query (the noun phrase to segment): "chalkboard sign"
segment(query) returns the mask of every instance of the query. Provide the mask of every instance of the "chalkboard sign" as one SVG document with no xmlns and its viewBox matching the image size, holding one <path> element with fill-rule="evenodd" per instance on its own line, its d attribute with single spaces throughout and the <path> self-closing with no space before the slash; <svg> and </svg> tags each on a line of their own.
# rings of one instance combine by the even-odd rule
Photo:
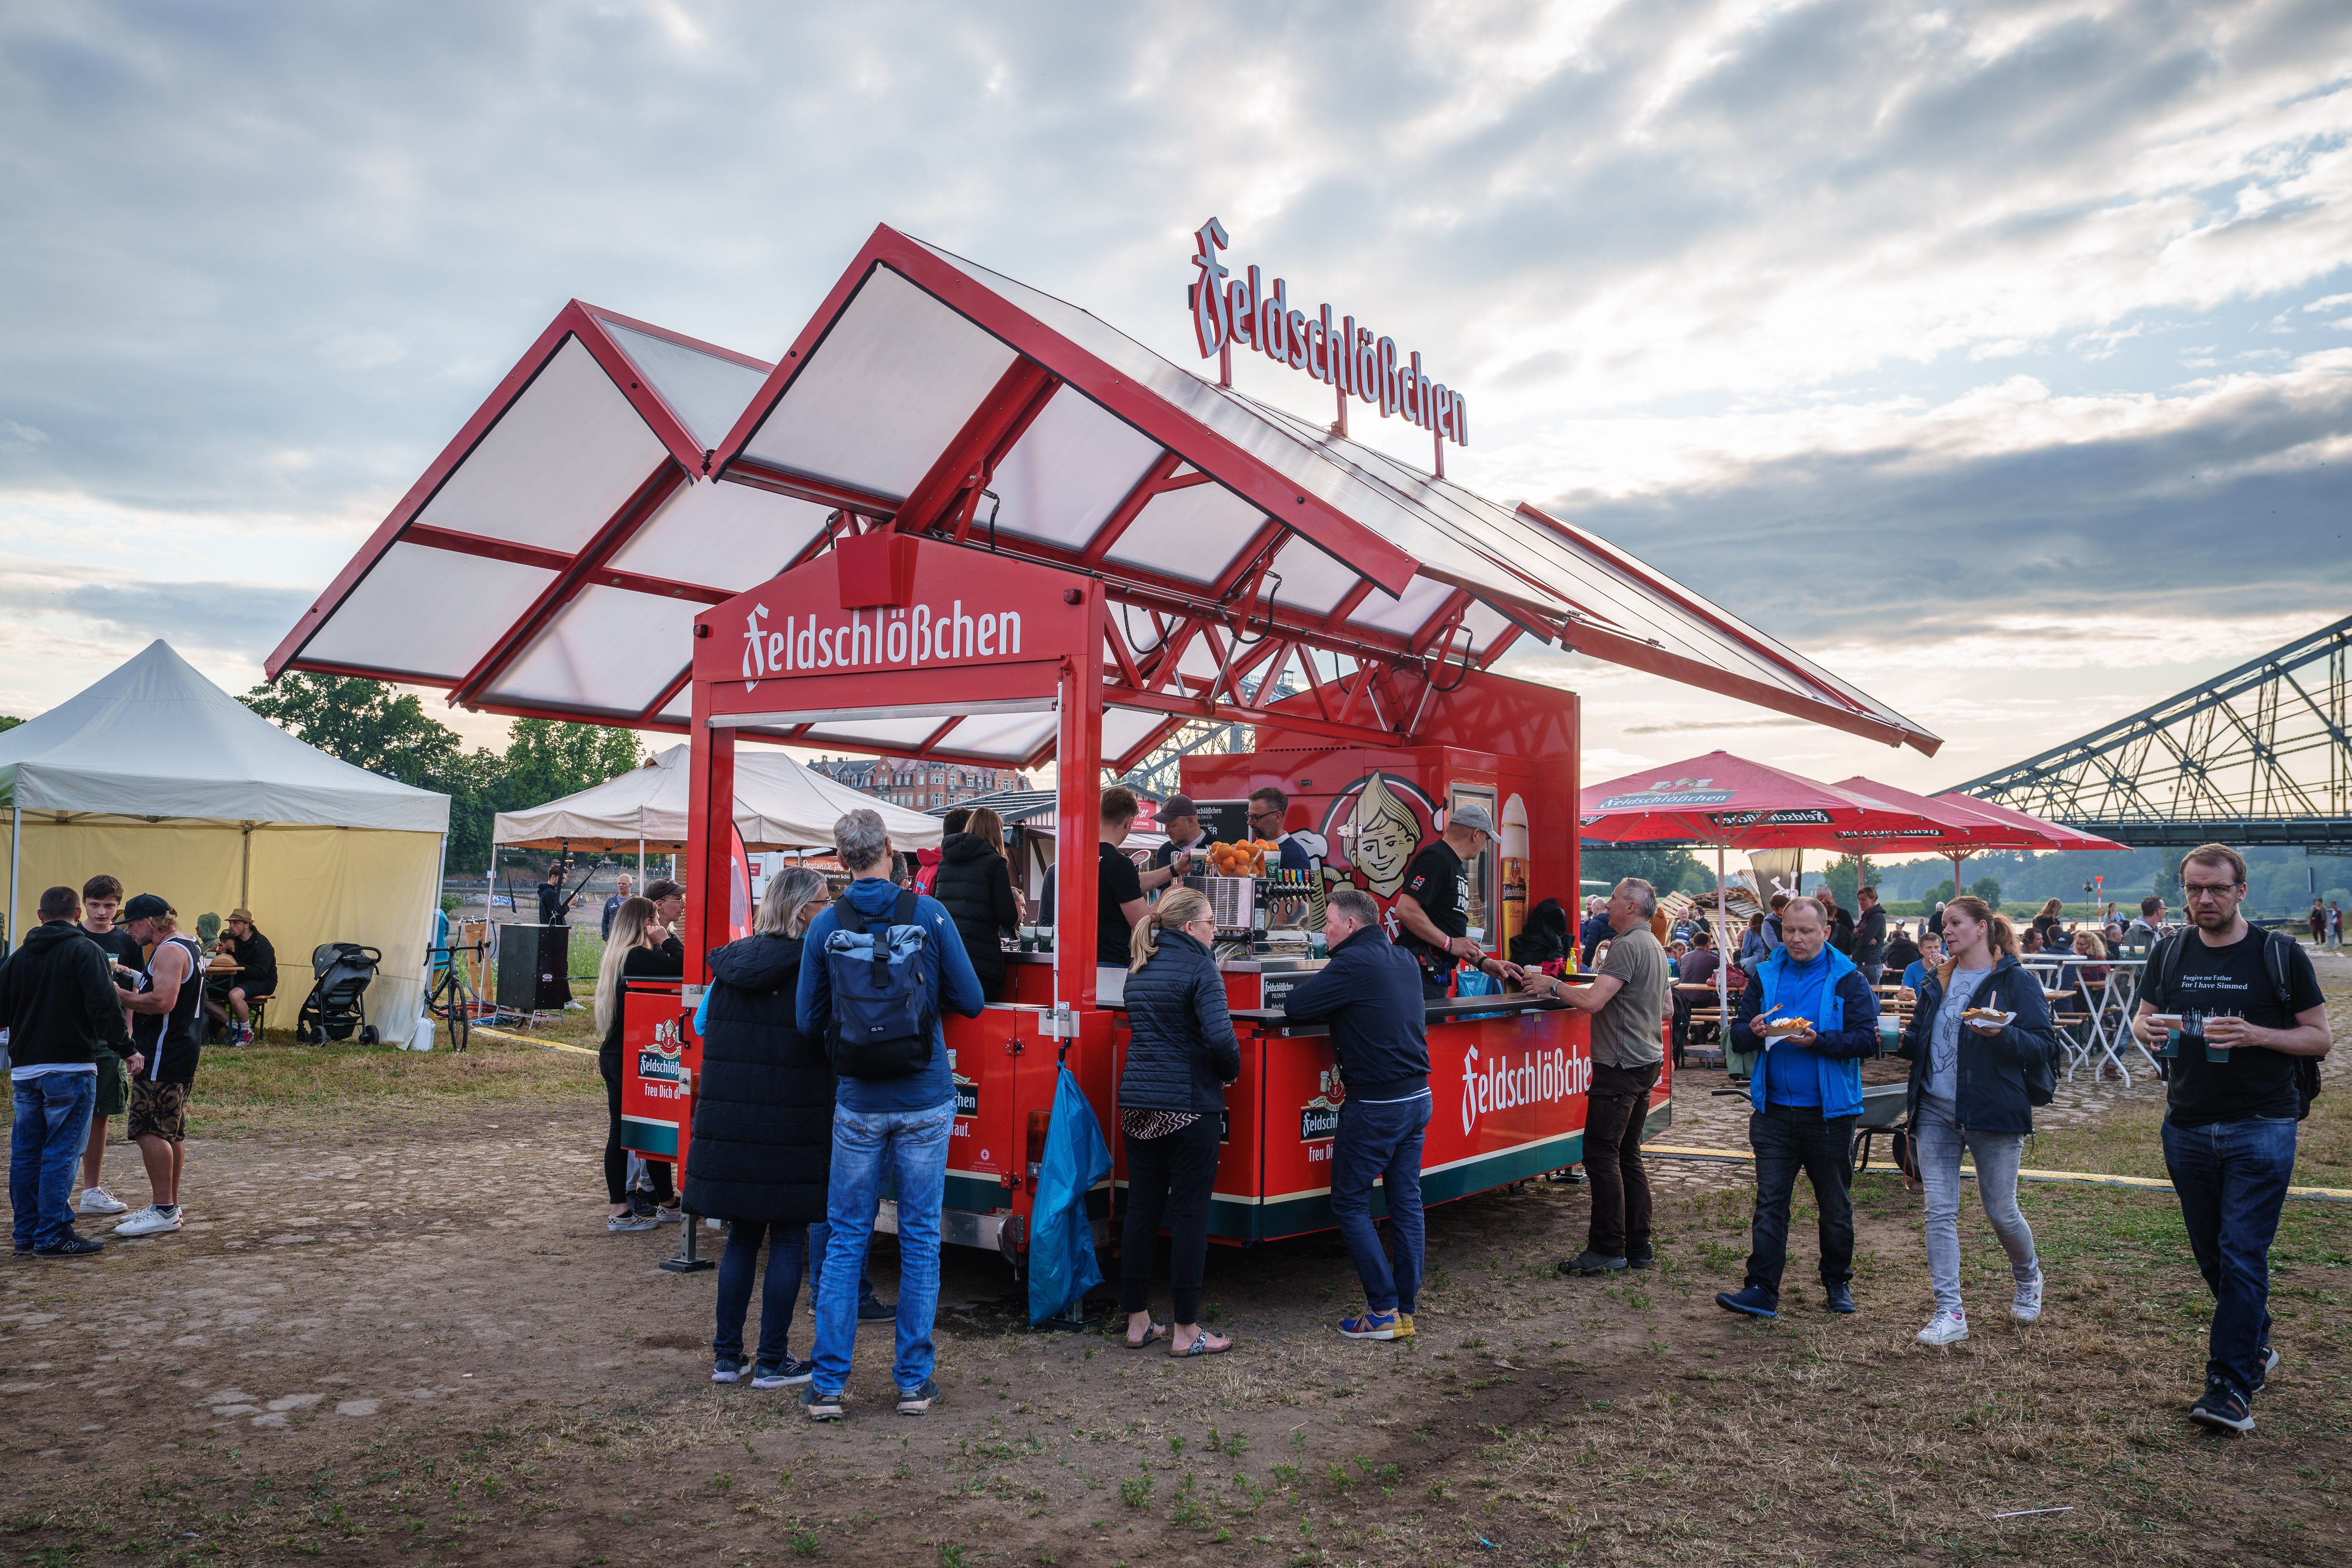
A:
<svg viewBox="0 0 2352 1568">
<path fill-rule="evenodd" d="M 1209 842 L 1239 842 L 1251 837 L 1248 821 L 1248 803 L 1245 800 L 1200 800 L 1195 801 L 1203 834 Z"/>
</svg>

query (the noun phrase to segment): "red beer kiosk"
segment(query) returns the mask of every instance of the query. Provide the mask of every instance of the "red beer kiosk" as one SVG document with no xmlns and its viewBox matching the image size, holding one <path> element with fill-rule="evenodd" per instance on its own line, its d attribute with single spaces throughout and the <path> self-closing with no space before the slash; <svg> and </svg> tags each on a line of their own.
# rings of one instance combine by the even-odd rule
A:
<svg viewBox="0 0 2352 1568">
<path fill-rule="evenodd" d="M 1250 727 L 1250 749 L 1185 757 L 1181 777 L 1196 800 L 1236 803 L 1265 784 L 1290 797 L 1286 826 L 1317 852 L 1315 873 L 1216 889 L 1244 1068 L 1229 1094 L 1213 1233 L 1243 1244 L 1324 1228 L 1338 1082 L 1324 1032 L 1283 1020 L 1279 995 L 1315 959 L 1307 936 L 1320 894 L 1342 880 L 1391 904 L 1413 852 L 1466 801 L 1486 806 L 1502 838 L 1472 871 L 1471 928 L 1497 955 L 1533 901 L 1577 899 L 1578 702 L 1570 691 L 1492 672 L 1506 652 L 1549 647 L 1696 685 L 1888 742 L 1934 749 L 1934 737 L 1599 538 L 1528 506 L 1505 507 L 1347 437 L 1351 402 L 1428 429 L 1436 462 L 1469 431 L 1468 402 L 1355 319 L 1289 308 L 1286 282 L 1225 268 L 1214 223 L 1194 236 L 1192 329 L 1217 379 L 1187 371 L 1071 306 L 886 227 L 877 229 L 779 362 L 772 364 L 574 302 L 566 308 L 273 655 L 269 665 L 442 685 L 468 708 L 685 732 L 692 747 L 686 984 L 679 995 L 633 995 L 625 1014 L 634 1141 L 659 1155 L 688 1143 L 701 956 L 740 924 L 730 816 L 736 747 L 750 741 L 1057 770 L 1056 862 L 1092 864 L 1100 789 L 1194 725 Z M 1056 1073 L 1066 1060 L 1110 1132 L 1121 1032 L 1118 955 L 1095 953 L 1096 878 L 1062 876 L 1051 952 L 1010 954 L 1007 999 L 948 1025 L 960 1105 L 947 1197 L 949 1239 L 1020 1255 Z M 1441 1202 L 1577 1161 L 1591 1061 L 1583 1014 L 1513 997 L 1433 1004 L 1426 1193 Z M 1331 388 L 1339 417 L 1328 426 L 1245 396 L 1229 384 L 1233 353 L 1260 352 Z"/>
</svg>

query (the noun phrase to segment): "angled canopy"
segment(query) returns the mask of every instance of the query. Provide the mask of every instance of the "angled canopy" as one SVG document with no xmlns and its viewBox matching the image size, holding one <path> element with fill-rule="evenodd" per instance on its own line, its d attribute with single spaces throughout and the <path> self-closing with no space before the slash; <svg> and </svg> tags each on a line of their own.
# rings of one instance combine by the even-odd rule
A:
<svg viewBox="0 0 2352 1568">
<path fill-rule="evenodd" d="M 1310 691 L 1333 737 L 1409 740 L 1420 696 L 1530 637 L 1885 741 L 1934 751 L 1937 737 L 1598 538 L 1526 506 L 1500 505 L 1171 363 L 1081 309 L 881 226 L 773 367 L 574 302 L 564 310 L 279 648 L 268 664 L 445 685 L 460 704 L 499 711 L 680 728 L 693 614 L 859 533 L 897 529 L 1086 572 L 1104 580 L 1118 627 L 1104 651 L 1106 760 L 1125 762 L 1191 719 L 1255 721 L 1280 694 Z M 870 751 L 1036 763 L 1051 754 L 1051 719 L 1000 714 L 940 727 L 892 721 L 828 728 L 825 742 Z"/>
<path fill-rule="evenodd" d="M 673 850 L 685 848 L 688 834 L 688 747 L 671 746 L 641 767 L 583 791 L 526 810 L 497 814 L 493 841 L 524 847 L 623 848 L 639 844 Z M 943 832 L 940 817 L 898 806 L 829 779 L 781 752 L 744 747 L 735 758 L 735 824 L 749 851 L 834 848 L 834 824 L 848 810 L 863 808 L 880 812 L 896 847 L 906 850 L 937 847 Z"/>
</svg>

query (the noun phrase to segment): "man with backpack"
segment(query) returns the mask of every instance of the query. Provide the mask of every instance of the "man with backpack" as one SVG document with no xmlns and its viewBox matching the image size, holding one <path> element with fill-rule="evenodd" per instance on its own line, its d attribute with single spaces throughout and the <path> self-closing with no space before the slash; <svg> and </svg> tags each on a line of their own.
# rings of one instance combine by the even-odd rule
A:
<svg viewBox="0 0 2352 1568">
<path fill-rule="evenodd" d="M 2189 929 L 2170 934 L 2153 951 L 2132 1027 L 2136 1038 L 2153 1053 L 2179 1029 L 2178 1053 L 2168 1060 L 2168 1113 L 2162 1127 L 2163 1150 L 2196 1261 L 2217 1301 L 2210 1333 L 2205 1389 L 2189 1413 L 2200 1424 L 2241 1433 L 2252 1430 L 2251 1402 L 2279 1359 L 2270 1343 L 2266 1261 L 2296 1159 L 2296 1126 L 2318 1092 L 2318 1061 L 2333 1045 L 2322 993 L 2308 956 L 2292 936 L 2252 927 L 2239 912 L 2248 883 L 2245 860 L 2229 846 L 2210 842 L 2189 852 L 2179 868 Z"/>
<path fill-rule="evenodd" d="M 931 1334 L 938 1294 L 944 1180 L 956 1106 L 941 1020 L 942 1007 L 976 1019 L 986 999 L 952 918 L 942 905 L 891 881 L 894 852 L 879 813 L 860 808 L 839 818 L 835 829 L 838 855 L 855 878 L 840 899 L 809 923 L 794 998 L 799 1028 L 824 1040 L 838 1077 L 828 1203 L 830 1240 L 817 1285 L 814 1373 L 802 1403 L 814 1421 L 840 1421 L 858 1318 L 858 1279 L 886 1176 L 895 1190 L 900 1262 L 894 1378 L 898 1413 L 919 1416 L 937 1396 Z"/>
</svg>

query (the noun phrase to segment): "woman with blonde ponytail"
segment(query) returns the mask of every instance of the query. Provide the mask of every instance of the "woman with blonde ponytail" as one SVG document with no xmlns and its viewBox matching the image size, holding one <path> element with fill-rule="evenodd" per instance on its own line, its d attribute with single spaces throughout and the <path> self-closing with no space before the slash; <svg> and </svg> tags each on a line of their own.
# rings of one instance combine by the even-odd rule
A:
<svg viewBox="0 0 2352 1568">
<path fill-rule="evenodd" d="M 2017 1205 L 2017 1180 L 2024 1141 L 2032 1133 L 2031 1084 L 2051 1085 L 2058 1048 L 2039 977 L 2020 966 L 2020 939 L 2009 922 L 1975 896 L 1959 896 L 1944 907 L 1944 958 L 1919 983 L 1914 1011 L 1896 1054 L 1913 1063 L 1907 1098 L 1912 1143 L 1925 1194 L 1925 1242 L 1936 1304 L 1936 1314 L 1916 1337 L 1923 1343 L 1944 1346 L 1969 1337 L 1960 1286 L 1960 1249 L 1958 1231 L 1961 1154 L 1972 1152 L 1983 1210 L 2011 1264 L 2016 1291 L 2010 1314 L 2021 1324 L 2039 1320 L 2044 1287 L 2031 1229 Z"/>
<path fill-rule="evenodd" d="M 1129 1175 L 1122 1255 L 1122 1294 L 1129 1319 L 1126 1347 L 1137 1351 L 1166 1337 L 1175 1356 L 1210 1355 L 1230 1349 L 1230 1339 L 1202 1330 L 1198 1320 L 1207 1244 L 1207 1219 L 1222 1132 L 1223 1087 L 1240 1075 L 1240 1051 L 1227 1012 L 1223 980 L 1212 954 L 1216 922 L 1208 898 L 1195 889 L 1181 888 L 1166 893 L 1132 928 L 1125 1004 L 1130 1036 L 1119 1085 L 1119 1127 Z M 1163 1218 L 1171 1237 L 1173 1333 L 1150 1316 L 1151 1266 Z"/>
</svg>

